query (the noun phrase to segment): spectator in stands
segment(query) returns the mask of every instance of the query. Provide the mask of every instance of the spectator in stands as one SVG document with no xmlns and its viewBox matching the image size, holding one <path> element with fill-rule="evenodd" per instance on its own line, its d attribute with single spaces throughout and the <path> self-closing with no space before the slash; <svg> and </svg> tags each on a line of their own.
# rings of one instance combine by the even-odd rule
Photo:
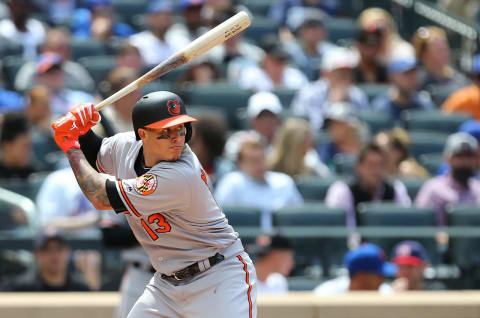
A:
<svg viewBox="0 0 480 318">
<path fill-rule="evenodd" d="M 39 10 L 45 15 L 46 21 L 49 25 L 55 26 L 60 25 L 69 25 L 71 18 L 74 13 L 76 8 L 77 2 L 76 0 L 33 0 L 35 7 Z"/>
<path fill-rule="evenodd" d="M 85 8 L 80 8 L 75 11 L 71 27 L 74 37 L 81 37 L 95 39 L 103 41 L 110 40 L 112 37 L 127 38 L 135 33 L 134 29 L 129 25 L 115 20 L 114 10 L 110 0 L 84 0 Z"/>
<path fill-rule="evenodd" d="M 47 176 L 40 189 L 36 200 L 36 204 L 38 208 L 40 223 L 41 227 L 46 229 L 51 228 L 55 228 L 65 232 L 69 232 L 72 237 L 79 238 L 85 238 L 98 236 L 100 231 L 97 225 L 100 214 L 92 205 L 84 195 L 75 180 L 75 176 L 70 168 L 64 168 L 53 172 Z M 93 290 L 99 290 L 101 285 L 100 263 L 101 255 L 97 250 L 86 250 L 81 252 L 75 252 L 74 258 L 83 270 L 87 285 Z"/>
<path fill-rule="evenodd" d="M 23 57 L 27 60 L 35 60 L 37 56 L 37 47 L 43 43 L 45 39 L 45 26 L 38 20 L 31 17 L 32 9 L 32 0 L 6 0 L 10 13 L 10 18 L 0 21 L 0 35 L 12 42 L 19 45 L 23 46 Z"/>
<path fill-rule="evenodd" d="M 183 73 L 178 79 L 178 83 L 181 87 L 185 87 L 192 84 L 199 86 L 203 86 L 218 82 L 221 76 L 219 69 L 216 64 L 214 64 L 212 60 L 205 56 L 204 57 L 200 57 L 189 63 L 186 67 L 186 69 Z"/>
<path fill-rule="evenodd" d="M 269 161 L 270 170 L 285 173 L 295 179 L 308 176 L 320 176 L 325 177 L 331 174 L 329 169 L 320 159 L 314 147 L 314 138 L 308 121 L 298 118 L 290 118 L 285 120 L 276 135 L 272 153 Z"/>
<path fill-rule="evenodd" d="M 345 156 L 354 157 L 358 155 L 369 137 L 368 127 L 360 121 L 356 116 L 354 107 L 349 103 L 339 102 L 332 104 L 325 117 L 325 128 L 330 134 L 331 141 L 324 143 L 317 144 L 317 151 L 319 154 L 321 161 L 325 163 L 331 170 L 335 170 L 335 159 L 339 156 Z"/>
<path fill-rule="evenodd" d="M 266 38 L 262 44 L 262 48 L 265 52 L 265 55 L 259 67 L 255 66 L 246 68 L 240 72 L 237 80 L 239 87 L 246 89 L 251 89 L 255 91 L 270 91 L 278 87 L 282 87 L 294 89 L 298 89 L 304 86 L 308 83 L 308 80 L 304 74 L 298 69 L 288 65 L 289 60 L 289 56 L 282 44 L 280 44 L 276 38 Z"/>
<path fill-rule="evenodd" d="M 120 67 L 124 67 L 131 68 L 138 73 L 143 73 L 144 64 L 139 49 L 128 41 L 124 41 L 115 56 L 116 60 L 116 65 Z"/>
<path fill-rule="evenodd" d="M 22 292 L 68 292 L 89 291 L 88 286 L 74 276 L 68 268 L 71 251 L 69 246 L 62 235 L 58 233 L 42 232 L 34 239 L 34 252 L 36 263 L 35 269 L 12 279 L 2 289 L 3 291 Z"/>
<path fill-rule="evenodd" d="M 296 115 L 308 117 L 313 130 L 317 131 L 322 128 L 325 114 L 331 108 L 333 103 L 338 102 L 350 102 L 357 110 L 368 109 L 368 99 L 364 92 L 353 85 L 353 70 L 357 65 L 357 58 L 351 50 L 341 47 L 327 51 L 322 60 L 322 77 L 318 80 L 302 87 L 295 96 L 292 102 L 291 107 Z"/>
<path fill-rule="evenodd" d="M 409 241 L 400 241 L 393 249 L 392 261 L 397 267 L 396 279 L 391 284 L 391 286 L 395 292 L 411 291 L 418 290 L 442 290 L 446 289 L 443 283 L 436 281 L 424 281 L 424 271 L 429 265 L 424 247 L 419 242 L 407 240 Z"/>
<path fill-rule="evenodd" d="M 52 28 L 47 31 L 45 43 L 42 49 L 42 53 L 53 52 L 61 55 L 63 63 L 62 68 L 66 75 L 66 82 L 65 86 L 72 89 L 77 89 L 88 92 L 93 92 L 95 84 L 88 72 L 81 64 L 71 60 L 71 39 L 69 31 L 63 28 Z M 37 65 L 36 61 L 29 61 L 22 66 L 15 77 L 15 89 L 21 92 L 25 92 L 33 86 L 36 77 Z"/>
<path fill-rule="evenodd" d="M 31 163 L 32 153 L 32 140 L 30 130 L 30 126 L 27 119 L 23 113 L 7 113 L 3 119 L 0 135 L 0 151 L 1 155 L 0 162 L 0 179 L 10 179 L 15 178 L 26 179 L 32 174 L 36 172 L 37 168 Z"/>
<path fill-rule="evenodd" d="M 226 141 L 228 128 L 224 118 L 217 113 L 211 112 L 205 112 L 196 117 L 198 122 L 193 123 L 194 131 L 192 138 L 189 142 L 189 145 L 201 163 L 203 168 L 207 174 L 212 185 L 215 185 L 218 180 L 226 173 L 235 169 L 233 163 L 222 157 Z"/>
<path fill-rule="evenodd" d="M 345 255 L 344 262 L 345 267 L 348 269 L 349 277 L 343 276 L 327 281 L 318 286 L 314 289 L 314 293 L 319 296 L 330 296 L 348 293 L 350 291 L 379 291 L 380 294 L 392 294 L 393 290 L 389 285 L 384 282 L 386 278 L 394 276 L 396 272 L 396 266 L 390 263 L 385 260 L 385 255 L 382 249 L 371 243 L 359 245 L 355 250 L 351 250 Z"/>
<path fill-rule="evenodd" d="M 478 148 L 478 141 L 472 136 L 463 132 L 459 132 L 453 134 L 448 137 L 444 150 L 444 156 L 451 168 L 450 173 L 435 177 L 427 181 L 420 189 L 415 200 L 415 205 L 420 208 L 433 208 L 436 215 L 436 222 L 440 229 L 436 238 L 438 244 L 446 246 L 448 242 L 448 234 L 441 229 L 448 225 L 448 221 L 446 209 L 450 204 L 480 204 L 480 181 L 473 177 L 478 167 L 478 160 L 477 156 Z"/>
<path fill-rule="evenodd" d="M 480 120 L 480 107 L 477 106 L 480 105 L 480 54 L 474 56 L 472 63 L 471 73 L 473 81 L 473 84 L 467 87 L 460 89 L 449 96 L 442 106 L 442 110 L 446 113 L 464 112 L 470 115 L 477 120 Z"/>
<path fill-rule="evenodd" d="M 372 108 L 377 111 L 385 113 L 391 116 L 392 119 L 398 123 L 404 110 L 430 110 L 435 108 L 428 93 L 423 91 L 419 91 L 419 81 L 417 67 L 417 63 L 413 56 L 411 57 L 406 56 L 392 59 L 388 65 L 387 70 L 391 85 L 390 89 L 384 94 L 378 95 L 372 102 Z"/>
<path fill-rule="evenodd" d="M 387 74 L 385 66 L 381 63 L 379 54 L 380 52 L 383 34 L 383 29 L 379 28 L 373 28 L 371 29 L 360 29 L 357 34 L 355 43 L 355 47 L 358 51 L 359 59 L 358 67 L 354 69 L 354 77 L 356 83 L 386 83 L 388 80 Z"/>
<path fill-rule="evenodd" d="M 337 181 L 330 186 L 325 199 L 327 206 L 335 208 L 340 208 L 346 212 L 346 225 L 353 230 L 357 226 L 361 226 L 357 208 L 358 204 L 364 202 L 368 202 L 393 201 L 403 206 L 409 206 L 411 201 L 405 186 L 401 181 L 397 180 L 389 181 L 386 176 L 387 172 L 386 168 L 387 160 L 386 155 L 381 148 L 374 144 L 369 144 L 363 148 L 358 157 L 355 167 L 355 174 L 350 180 L 344 181 Z M 349 244 L 355 246 L 360 238 L 355 234 L 349 238 Z"/>
<path fill-rule="evenodd" d="M 0 112 L 1 114 L 9 112 L 21 111 L 24 110 L 25 106 L 25 101 L 23 97 L 19 94 L 17 92 L 8 90 L 0 87 Z"/>
<path fill-rule="evenodd" d="M 63 66 L 63 60 L 60 54 L 49 52 L 41 55 L 37 64 L 37 72 L 36 84 L 43 85 L 49 89 L 52 96 L 51 109 L 54 116 L 64 115 L 67 112 L 75 105 L 81 102 L 94 102 L 94 98 L 90 94 L 80 91 L 69 89 L 65 87 L 65 79 L 66 75 Z"/>
<path fill-rule="evenodd" d="M 425 178 L 429 176 L 428 171 L 418 163 L 416 159 L 409 154 L 409 144 L 410 142 L 408 134 L 404 129 L 397 127 L 387 131 L 382 131 L 375 135 L 373 139 L 375 144 L 382 148 L 387 157 L 387 164 L 386 168 L 388 176 L 392 177 L 407 178 Z"/>
<path fill-rule="evenodd" d="M 248 101 L 246 114 L 248 119 L 251 131 L 257 133 L 266 146 L 267 157 L 271 153 L 273 146 L 273 141 L 276 133 L 281 124 L 283 107 L 278 97 L 274 94 L 270 92 L 258 92 L 251 96 Z M 226 157 L 233 161 L 235 161 L 243 139 L 252 135 L 250 132 L 240 131 L 231 135 L 228 139 L 225 148 Z"/>
<path fill-rule="evenodd" d="M 286 238 L 280 235 L 276 235 L 271 237 L 263 236 L 257 238 L 258 251 L 255 253 L 257 258 L 255 263 L 254 263 L 257 276 L 257 289 L 259 294 L 263 294 L 284 293 L 288 291 L 288 283 L 286 277 L 288 277 L 295 265 L 294 256 L 294 251 L 292 243 Z"/>
<path fill-rule="evenodd" d="M 296 15 L 303 13 L 304 10 L 310 10 L 314 8 L 319 9 L 330 15 L 335 15 L 338 11 L 340 4 L 338 0 L 281 0 L 279 1 L 272 2 L 269 12 L 269 17 L 281 26 L 288 25 L 289 20 L 295 19 Z"/>
<path fill-rule="evenodd" d="M 150 3 L 147 10 L 147 14 L 146 18 L 149 29 L 133 35 L 129 39 L 130 43 L 138 48 L 145 64 L 148 66 L 154 66 L 166 59 L 180 49 L 181 45 L 175 42 L 170 42 L 166 37 L 166 33 L 172 25 L 173 13 L 173 4 L 168 0 L 155 0 Z"/>
<path fill-rule="evenodd" d="M 170 41 L 174 41 L 178 43 L 182 46 L 186 46 L 192 41 L 207 31 L 206 22 L 202 15 L 202 10 L 206 0 L 182 0 L 178 2 L 178 6 L 179 12 L 183 18 L 180 22 L 173 24 L 171 28 L 167 31 L 166 38 Z"/>
<path fill-rule="evenodd" d="M 470 81 L 462 74 L 453 68 L 450 63 L 450 50 L 446 33 L 442 28 L 434 26 L 420 27 L 415 33 L 412 41 L 415 49 L 415 53 L 417 58 L 421 64 L 420 70 L 420 88 L 429 92 L 435 105 L 441 106 L 447 97 L 456 91 L 469 85 Z"/>
<path fill-rule="evenodd" d="M 318 67 L 321 63 L 322 56 L 329 50 L 336 47 L 335 45 L 327 41 L 327 32 L 325 28 L 325 22 L 326 18 L 325 13 L 318 9 L 312 8 L 305 12 L 305 13 L 298 25 L 294 29 L 296 36 L 295 38 L 285 44 L 285 49 L 289 54 L 293 63 L 299 67 L 301 71 L 305 74 L 310 82 L 318 78 Z"/>
<path fill-rule="evenodd" d="M 269 171 L 267 169 L 266 157 L 264 144 L 259 140 L 247 140 L 241 145 L 237 162 L 238 171 L 231 172 L 225 175 L 218 183 L 215 192 L 215 197 L 220 205 L 244 205 L 256 207 L 262 210 L 261 221 L 261 226 L 265 229 L 270 229 L 272 225 L 272 214 L 274 210 L 288 205 L 303 204 L 303 199 L 301 195 L 298 191 L 293 180 L 287 175 L 282 173 Z"/>
<path fill-rule="evenodd" d="M 397 56 L 414 55 L 414 49 L 410 43 L 402 39 L 398 32 L 397 27 L 391 15 L 383 9 L 375 7 L 371 7 L 362 11 L 357 20 L 358 24 L 361 29 L 373 29 L 378 28 L 382 30 L 382 42 L 379 56 L 382 63 L 386 66 L 392 59 L 392 58 Z"/>
<path fill-rule="evenodd" d="M 100 113 L 102 117 L 101 122 L 91 129 L 98 134 L 104 136 L 112 136 L 117 133 L 126 132 L 132 130 L 132 110 L 136 103 L 141 97 L 141 92 L 137 89 L 118 100 L 112 105 L 103 109 Z M 109 73 L 105 82 L 104 83 L 105 89 L 104 93 L 105 97 L 112 95 L 138 78 L 138 74 L 134 69 L 125 67 L 116 67 Z"/>
</svg>

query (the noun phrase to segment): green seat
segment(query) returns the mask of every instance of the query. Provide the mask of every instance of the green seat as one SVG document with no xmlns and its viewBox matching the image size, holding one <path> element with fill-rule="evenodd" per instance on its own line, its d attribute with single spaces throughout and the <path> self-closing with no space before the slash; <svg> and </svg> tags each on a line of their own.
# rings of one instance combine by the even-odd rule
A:
<svg viewBox="0 0 480 318">
<path fill-rule="evenodd" d="M 143 95 L 149 94 L 149 93 L 157 91 L 169 91 L 177 93 L 174 88 L 172 84 L 170 83 L 157 80 L 151 81 L 153 82 L 148 83 L 141 88 L 142 94 Z"/>
<path fill-rule="evenodd" d="M 321 284 L 325 280 L 312 279 L 311 277 L 297 276 L 295 277 L 290 277 L 287 279 L 288 283 L 288 287 L 289 291 L 311 291 L 316 287 Z"/>
<path fill-rule="evenodd" d="M 129 0 L 113 0 L 112 3 L 115 12 L 120 20 L 133 26 L 135 26 L 133 19 L 134 17 L 145 13 L 149 2 L 148 0 L 137 0 L 133 1 Z"/>
<path fill-rule="evenodd" d="M 228 220 L 230 225 L 234 226 L 243 226 L 256 227 L 260 227 L 260 215 L 261 213 L 259 209 L 254 207 L 239 205 L 226 205 L 221 207 L 224 213 Z"/>
<path fill-rule="evenodd" d="M 328 34 L 327 36 L 329 41 L 334 42 L 332 43 L 337 43 L 341 40 L 350 40 L 354 39 L 357 31 L 357 24 L 355 20 L 351 18 L 330 18 L 325 24 Z"/>
<path fill-rule="evenodd" d="M 436 226 L 434 211 L 430 209 L 423 209 L 411 207 L 404 207 L 392 202 L 370 202 L 368 203 L 360 203 L 357 208 L 359 212 L 359 223 L 363 226 L 387 227 L 392 226 L 406 226 L 410 227 L 421 226 Z M 419 241 L 425 247 L 430 261 L 434 264 L 439 263 L 440 257 L 437 252 L 436 245 L 434 238 L 417 238 L 404 234 L 406 235 L 393 238 L 373 238 L 363 237 L 367 241 L 376 244 L 382 248 L 389 256 L 394 246 L 400 241 L 409 239 Z"/>
<path fill-rule="evenodd" d="M 291 237 L 295 252 L 296 270 L 301 272 L 311 266 L 321 265 L 324 273 L 329 274 L 331 269 L 336 266 L 342 264 L 343 256 L 347 249 L 345 238 L 311 238 Z M 274 224 L 278 229 L 281 234 L 292 226 L 345 226 L 345 214 L 343 210 L 330 208 L 322 203 L 307 203 L 301 206 L 286 207 L 276 211 L 274 215 Z"/>
<path fill-rule="evenodd" d="M 271 19 L 267 17 L 260 17 L 258 16 L 253 18 L 250 26 L 244 32 L 244 38 L 251 41 L 255 44 L 260 44 L 262 40 L 266 37 L 271 36 L 277 36 L 279 28 L 279 26 L 276 22 Z"/>
<path fill-rule="evenodd" d="M 227 115 L 225 111 L 221 108 L 202 105 L 198 105 L 192 104 L 194 105 L 188 105 L 188 114 L 193 117 L 197 118 L 200 116 L 202 116 L 210 114 L 215 113 L 221 116 L 226 123 L 227 121 Z"/>
<path fill-rule="evenodd" d="M 333 159 L 335 167 L 336 173 L 340 175 L 351 175 L 354 173 L 357 157 L 352 155 L 340 154 L 341 153 L 334 155 Z"/>
<path fill-rule="evenodd" d="M 298 189 L 301 194 L 306 201 L 324 201 L 327 191 L 331 184 L 340 179 L 337 177 L 307 177 L 305 178 L 299 179 L 296 183 Z"/>
<path fill-rule="evenodd" d="M 407 111 L 402 115 L 405 126 L 408 130 L 419 130 L 439 132 L 449 134 L 457 132 L 460 125 L 471 118 L 468 114 L 460 113 L 446 114 L 437 110 L 433 110 L 431 111 Z"/>
<path fill-rule="evenodd" d="M 273 92 L 279 99 L 283 107 L 286 109 L 290 108 L 291 103 L 297 91 L 296 89 L 286 88 L 274 88 Z"/>
<path fill-rule="evenodd" d="M 443 153 L 428 153 L 420 155 L 419 159 L 419 163 L 428 170 L 431 175 L 436 175 L 439 169 L 445 161 Z"/>
<path fill-rule="evenodd" d="M 447 134 L 431 132 L 419 131 L 409 131 L 410 143 L 410 149 L 411 153 L 415 158 L 419 159 L 422 154 L 435 153 L 439 153 L 443 152 L 446 140 L 449 136 Z"/>
<path fill-rule="evenodd" d="M 2 59 L 1 63 L 3 76 L 5 81 L 5 85 L 7 89 L 14 90 L 14 84 L 15 78 L 18 72 L 23 65 L 27 61 L 20 55 L 13 55 L 11 56 L 7 56 Z"/>
<path fill-rule="evenodd" d="M 478 267 L 480 264 L 480 238 L 458 237 L 450 237 L 450 249 L 453 263 L 462 268 Z M 480 207 L 477 205 L 454 205 L 448 208 L 448 220 L 449 226 L 455 227 L 456 226 L 480 226 Z"/>
<path fill-rule="evenodd" d="M 101 81 L 105 80 L 109 73 L 111 71 L 115 68 L 116 64 L 114 56 L 104 55 L 99 56 L 95 56 L 83 57 L 78 60 L 79 63 L 83 65 L 92 77 L 92 78 L 98 86 Z"/>
<path fill-rule="evenodd" d="M 358 114 L 360 120 L 367 124 L 370 130 L 370 133 L 373 135 L 383 130 L 388 130 L 392 128 L 392 122 L 391 118 L 388 114 L 380 112 L 370 111 L 363 111 Z"/>
<path fill-rule="evenodd" d="M 249 98 L 252 94 L 251 90 L 242 89 L 237 86 L 224 83 L 211 84 L 213 85 L 204 86 L 192 85 L 187 88 L 183 93 L 187 104 L 194 104 L 220 108 L 224 110 L 227 115 L 228 124 L 231 129 L 241 129 L 241 121 L 239 117 L 239 109 L 246 107 Z"/>
<path fill-rule="evenodd" d="M 35 201 L 41 186 L 47 175 L 46 173 L 40 173 L 30 176 L 27 180 L 15 179 L 0 179 L 0 188 L 2 188 L 23 196 L 33 201 Z"/>
<path fill-rule="evenodd" d="M 414 201 L 418 192 L 427 179 L 417 178 L 403 178 L 399 180 L 403 182 L 407 189 L 408 194 L 412 201 Z"/>
<path fill-rule="evenodd" d="M 251 11 L 252 15 L 256 17 L 261 16 L 266 17 L 268 14 L 268 12 L 273 1 L 271 0 L 244 0 L 240 2 L 244 5 Z"/>
<path fill-rule="evenodd" d="M 390 86 L 389 84 L 380 84 L 360 83 L 362 84 L 357 84 L 358 88 L 359 88 L 366 94 L 370 101 L 372 101 L 376 96 L 387 93 L 388 90 Z"/>
<path fill-rule="evenodd" d="M 104 43 L 98 40 L 92 39 L 73 39 L 71 43 L 71 49 L 74 60 L 78 60 L 84 57 L 90 57 L 94 56 L 107 55 L 107 51 Z"/>
</svg>

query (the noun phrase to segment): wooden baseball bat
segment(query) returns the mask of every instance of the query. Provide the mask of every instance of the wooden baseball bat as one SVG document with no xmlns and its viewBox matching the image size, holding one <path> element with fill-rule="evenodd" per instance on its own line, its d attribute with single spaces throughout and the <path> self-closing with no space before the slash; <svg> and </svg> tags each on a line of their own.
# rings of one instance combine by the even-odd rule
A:
<svg viewBox="0 0 480 318">
<path fill-rule="evenodd" d="M 210 30 L 193 41 L 183 49 L 177 52 L 131 83 L 102 101 L 95 105 L 95 109 L 99 110 L 106 106 L 110 105 L 131 92 L 141 87 L 164 74 L 174 69 L 203 54 L 215 46 L 223 42 L 236 35 L 248 27 L 251 23 L 248 14 L 242 11 Z"/>
</svg>

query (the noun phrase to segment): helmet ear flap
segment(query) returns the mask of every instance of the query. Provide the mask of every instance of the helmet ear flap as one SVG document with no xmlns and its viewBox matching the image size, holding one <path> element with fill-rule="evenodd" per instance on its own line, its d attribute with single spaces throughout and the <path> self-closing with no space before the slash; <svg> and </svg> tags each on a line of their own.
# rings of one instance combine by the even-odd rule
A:
<svg viewBox="0 0 480 318">
<path fill-rule="evenodd" d="M 192 135 L 192 126 L 191 122 L 188 122 L 183 125 L 186 127 L 186 130 L 185 143 L 189 143 L 187 142 L 191 139 Z"/>
</svg>

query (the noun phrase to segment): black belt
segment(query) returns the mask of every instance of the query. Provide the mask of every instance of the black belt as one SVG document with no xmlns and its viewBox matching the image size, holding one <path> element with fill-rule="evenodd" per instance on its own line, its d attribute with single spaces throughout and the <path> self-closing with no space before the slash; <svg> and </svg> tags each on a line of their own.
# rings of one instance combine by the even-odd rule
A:
<svg viewBox="0 0 480 318">
<path fill-rule="evenodd" d="M 225 257 L 221 254 L 218 253 L 213 256 L 203 261 L 198 262 L 191 265 L 174 273 L 170 276 L 163 274 L 161 276 L 162 278 L 174 283 L 178 283 L 181 282 L 186 281 L 192 278 L 196 275 L 219 263 L 224 260 Z M 208 260 L 208 264 L 204 264 L 207 262 Z M 203 263 L 201 267 L 200 263 Z"/>
</svg>

